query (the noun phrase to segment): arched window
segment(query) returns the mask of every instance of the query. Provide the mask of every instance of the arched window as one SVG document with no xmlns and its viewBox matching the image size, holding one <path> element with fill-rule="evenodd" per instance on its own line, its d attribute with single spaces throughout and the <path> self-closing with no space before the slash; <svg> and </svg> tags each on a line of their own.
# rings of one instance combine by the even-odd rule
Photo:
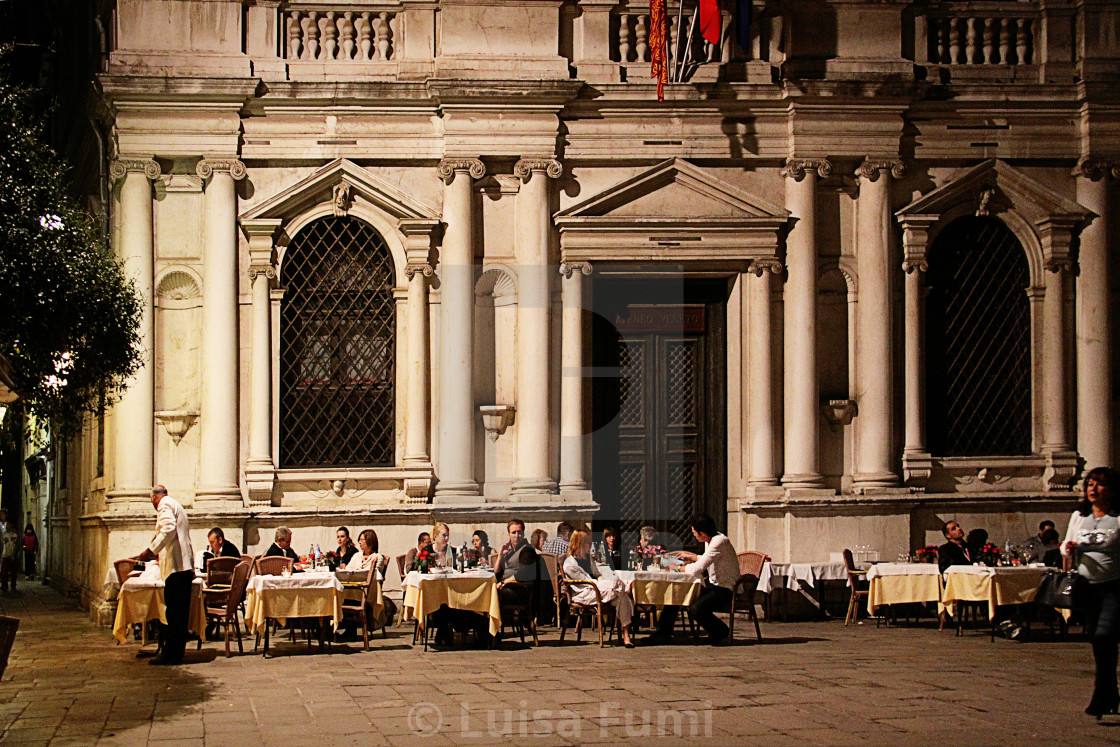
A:
<svg viewBox="0 0 1120 747">
<path fill-rule="evenodd" d="M 395 404 L 395 338 L 394 275 L 390 252 L 381 236 L 367 224 L 352 217 L 328 217 L 314 221 L 296 235 L 286 252 L 282 268 L 284 293 L 281 320 L 280 355 L 280 462 L 286 468 L 391 466 L 394 462 Z"/>
<path fill-rule="evenodd" d="M 1022 455 L 1031 453 L 1031 374 L 1030 311 L 1027 293 L 1029 270 L 1026 255 L 1013 233 L 1000 220 L 989 217 L 963 217 L 952 222 L 939 234 L 930 251 L 926 323 L 926 367 L 927 417 L 930 453 L 936 456 Z"/>
</svg>

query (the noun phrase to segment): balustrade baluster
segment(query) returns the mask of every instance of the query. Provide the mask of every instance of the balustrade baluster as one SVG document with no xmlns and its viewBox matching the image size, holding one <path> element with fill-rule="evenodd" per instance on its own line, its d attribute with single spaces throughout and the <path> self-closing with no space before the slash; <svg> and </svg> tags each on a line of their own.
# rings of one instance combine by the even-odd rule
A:
<svg viewBox="0 0 1120 747">
<path fill-rule="evenodd" d="M 999 41 L 998 49 L 999 51 L 999 63 L 1006 66 L 1009 62 L 1008 58 L 1010 47 L 1010 37 L 1012 32 L 1011 21 L 1007 16 L 1000 20 Z"/>
<path fill-rule="evenodd" d="M 336 18 L 337 14 L 333 11 L 328 11 L 325 15 L 323 22 L 323 44 L 324 58 L 328 60 L 336 58 L 338 45 L 337 43 L 338 31 Z"/>
<path fill-rule="evenodd" d="M 370 60 L 372 56 L 372 33 L 371 12 L 362 12 L 360 19 L 356 22 L 358 33 L 358 40 L 359 58 L 362 60 Z"/>
<path fill-rule="evenodd" d="M 949 28 L 949 64 L 957 64 L 960 60 L 960 54 L 961 50 L 960 41 L 960 19 L 948 18 Z"/>
<path fill-rule="evenodd" d="M 320 35 L 319 21 L 320 20 L 318 12 L 314 11 L 310 11 L 305 19 L 304 28 L 306 43 L 307 57 L 302 59 L 319 59 L 320 47 L 319 41 Z"/>
<path fill-rule="evenodd" d="M 983 59 L 980 61 L 985 64 L 990 64 L 994 62 L 993 55 L 994 48 L 993 41 L 993 34 L 995 27 L 995 20 L 990 18 L 981 19 L 982 29 L 982 46 Z"/>
<path fill-rule="evenodd" d="M 977 18 L 973 17 L 967 18 L 966 33 L 966 53 L 965 62 L 969 64 L 976 64 L 976 59 L 977 47 L 976 40 L 977 36 L 976 27 Z"/>
<path fill-rule="evenodd" d="M 636 60 L 640 62 L 649 62 L 648 35 L 648 15 L 639 14 L 635 16 L 635 44 Z"/>
<path fill-rule="evenodd" d="M 624 13 L 619 13 L 619 31 L 618 38 L 619 60 L 623 63 L 631 62 L 631 41 L 630 14 Z"/>
<path fill-rule="evenodd" d="M 299 59 L 303 50 L 302 40 L 303 32 L 300 24 L 301 12 L 295 11 L 288 16 L 288 55 L 289 59 Z"/>
<path fill-rule="evenodd" d="M 377 16 L 376 30 L 377 36 L 377 46 L 380 58 L 387 61 L 390 57 L 390 36 L 389 13 L 383 12 Z"/>
<path fill-rule="evenodd" d="M 353 12 L 345 12 L 340 22 L 341 34 L 341 53 L 342 59 L 349 60 L 353 58 L 355 46 L 354 39 L 355 32 L 353 22 Z"/>
<path fill-rule="evenodd" d="M 942 18 L 937 18 L 932 21 L 931 25 L 935 38 L 935 59 L 938 64 L 948 64 L 948 29 L 949 23 L 948 19 Z"/>
<path fill-rule="evenodd" d="M 1020 64 L 1028 65 L 1036 63 L 1035 54 L 1038 25 L 1037 19 L 1022 19 L 1020 22 L 1020 27 L 1022 31 L 1017 48 L 1020 59 Z"/>
</svg>

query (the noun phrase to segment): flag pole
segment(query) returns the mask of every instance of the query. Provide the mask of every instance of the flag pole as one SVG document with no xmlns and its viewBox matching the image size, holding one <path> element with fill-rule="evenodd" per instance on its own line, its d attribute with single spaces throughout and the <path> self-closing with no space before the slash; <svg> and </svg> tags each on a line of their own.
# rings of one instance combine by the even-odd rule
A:
<svg viewBox="0 0 1120 747">
<path fill-rule="evenodd" d="M 684 0 L 679 0 L 678 9 L 678 18 L 676 26 L 677 37 L 675 47 L 676 53 L 673 58 L 674 68 L 672 77 L 675 83 L 679 78 L 679 74 L 681 59 L 681 39 L 683 24 L 683 12 Z"/>
<path fill-rule="evenodd" d="M 699 2 L 697 2 L 692 17 L 684 51 L 684 57 L 677 69 L 677 73 L 676 82 L 682 82 L 684 71 L 684 67 L 688 62 L 691 55 L 691 51 L 694 40 L 694 36 L 699 14 Z"/>
</svg>

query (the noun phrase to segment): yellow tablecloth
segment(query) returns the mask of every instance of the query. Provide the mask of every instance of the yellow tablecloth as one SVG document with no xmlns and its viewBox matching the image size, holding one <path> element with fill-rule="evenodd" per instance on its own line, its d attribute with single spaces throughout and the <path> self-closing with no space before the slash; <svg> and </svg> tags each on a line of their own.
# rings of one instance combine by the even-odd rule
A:
<svg viewBox="0 0 1120 747">
<path fill-rule="evenodd" d="M 404 585 L 404 619 L 415 617 L 423 628 L 427 615 L 437 611 L 445 604 L 451 609 L 468 610 L 488 616 L 490 635 L 497 635 L 501 626 L 500 610 L 496 579 L 492 574 L 420 574 L 411 571 L 406 577 Z"/>
<path fill-rule="evenodd" d="M 335 575 L 343 586 L 343 600 L 361 602 L 363 590 L 367 576 L 365 571 L 336 570 Z M 380 581 L 375 577 L 371 591 L 370 602 L 372 609 L 371 615 L 376 618 L 384 608 L 384 597 Z"/>
<path fill-rule="evenodd" d="M 132 625 L 145 623 L 152 620 L 158 620 L 166 625 L 166 611 L 164 602 L 162 581 L 154 581 L 140 577 L 135 577 L 127 580 L 120 590 L 116 615 L 113 627 L 113 635 L 120 643 L 124 643 L 128 638 Z M 201 579 L 196 579 L 192 587 L 191 601 L 188 626 L 189 630 L 196 633 L 205 640 L 206 617 L 203 601 Z"/>
<path fill-rule="evenodd" d="M 678 572 L 624 571 L 618 571 L 614 573 L 622 581 L 635 604 L 653 605 L 659 609 L 668 606 L 682 606 L 691 604 L 699 595 L 701 588 L 700 576 Z"/>
<path fill-rule="evenodd" d="M 335 629 L 339 626 L 343 618 L 342 609 L 343 591 L 341 583 L 331 574 L 329 580 L 317 585 L 310 585 L 298 577 L 311 574 L 297 574 L 291 577 L 259 576 L 252 578 L 246 594 L 246 620 L 251 629 L 263 634 L 267 619 L 275 619 L 282 625 L 289 618 L 331 617 Z"/>
<path fill-rule="evenodd" d="M 1039 579 L 1049 570 L 1026 567 L 982 569 L 978 572 L 954 572 L 954 566 L 946 570 L 942 602 L 943 610 L 951 616 L 955 614 L 955 602 L 962 601 L 988 602 L 989 619 L 994 619 L 996 606 L 1027 603 L 1034 600 Z"/>
<path fill-rule="evenodd" d="M 924 574 L 922 575 L 886 575 L 873 577 L 869 583 L 868 608 L 873 615 L 879 606 L 909 603 L 938 602 L 941 600 L 941 576 L 936 574 Z"/>
</svg>

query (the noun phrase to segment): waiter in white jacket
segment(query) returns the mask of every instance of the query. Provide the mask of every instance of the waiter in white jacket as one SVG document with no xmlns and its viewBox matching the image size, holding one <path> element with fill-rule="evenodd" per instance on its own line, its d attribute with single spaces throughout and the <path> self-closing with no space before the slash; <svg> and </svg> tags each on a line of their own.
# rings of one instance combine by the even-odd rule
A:
<svg viewBox="0 0 1120 747">
<path fill-rule="evenodd" d="M 691 521 L 691 529 L 696 540 L 704 544 L 704 553 L 699 556 L 686 550 L 669 553 L 689 562 L 684 571 L 690 573 L 705 573 L 704 586 L 700 594 L 689 606 L 689 613 L 693 620 L 704 628 L 708 634 L 708 643 L 713 646 L 723 643 L 729 636 L 728 626 L 715 616 L 715 612 L 729 609 L 735 585 L 739 577 L 739 567 L 736 551 L 729 539 L 719 531 L 712 517 L 705 514 L 694 517 Z M 658 620 L 657 632 L 646 639 L 641 643 L 655 645 L 669 642 L 677 616 L 678 607 L 665 607 Z"/>
<path fill-rule="evenodd" d="M 188 624 L 193 578 L 193 552 L 189 536 L 189 522 L 185 511 L 179 503 L 167 495 L 167 489 L 160 484 L 153 488 L 151 495 L 152 503 L 157 511 L 156 534 L 151 544 L 139 556 L 140 560 L 147 561 L 158 557 L 162 577 L 164 581 L 164 596 L 167 624 L 161 627 L 160 640 L 160 654 L 148 662 L 153 665 L 176 665 L 182 663 L 188 631 Z"/>
</svg>

